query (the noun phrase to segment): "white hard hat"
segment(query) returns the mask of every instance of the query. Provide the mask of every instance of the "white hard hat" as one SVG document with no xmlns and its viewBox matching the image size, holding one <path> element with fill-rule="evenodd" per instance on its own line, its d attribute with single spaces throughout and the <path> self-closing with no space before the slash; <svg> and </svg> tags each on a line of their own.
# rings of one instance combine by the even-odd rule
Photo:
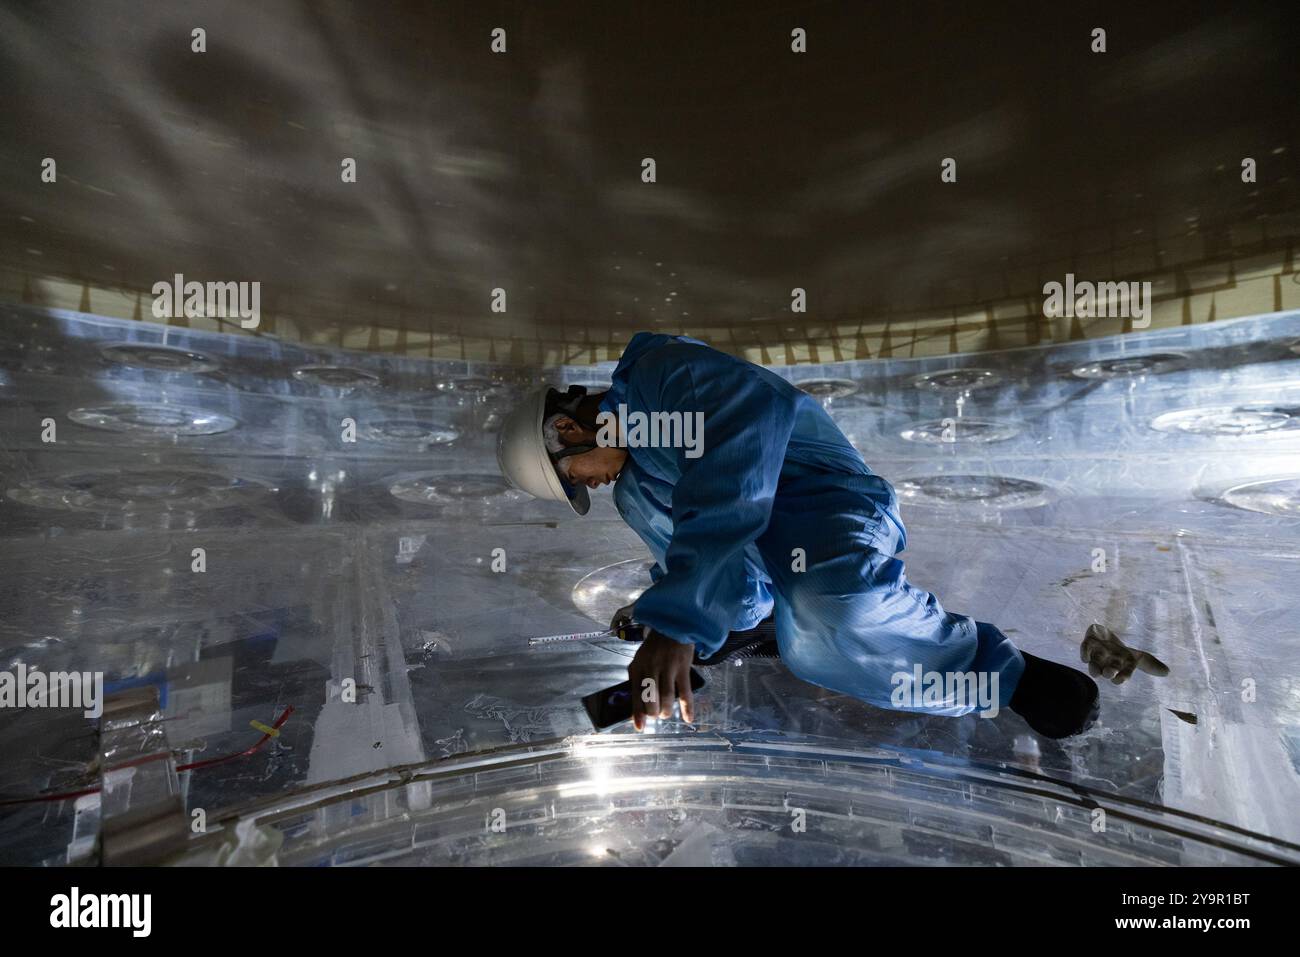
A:
<svg viewBox="0 0 1300 957">
<path fill-rule="evenodd" d="M 505 420 L 498 435 L 497 454 L 499 466 L 504 477 L 516 488 L 540 499 L 567 502 L 578 515 L 586 515 L 590 507 L 589 493 L 585 486 L 569 484 L 560 476 L 545 445 L 543 427 L 548 397 L 552 389 L 544 387 L 524 400 Z"/>
</svg>

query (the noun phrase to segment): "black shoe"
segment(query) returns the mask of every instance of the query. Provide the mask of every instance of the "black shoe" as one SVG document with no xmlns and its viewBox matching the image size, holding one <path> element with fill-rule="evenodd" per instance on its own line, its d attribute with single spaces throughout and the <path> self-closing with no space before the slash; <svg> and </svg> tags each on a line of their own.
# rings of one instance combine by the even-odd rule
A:
<svg viewBox="0 0 1300 957">
<path fill-rule="evenodd" d="M 697 647 L 693 664 L 710 667 L 724 662 L 755 658 L 766 658 L 771 659 L 780 657 L 776 639 L 774 618 L 770 616 L 753 629 L 741 632 L 731 632 L 720 648 L 712 655 L 706 658 L 701 656 Z"/>
<path fill-rule="evenodd" d="M 1090 676 L 1078 670 L 1022 652 L 1025 669 L 1010 703 L 1011 709 L 1020 715 L 1038 733 L 1051 738 L 1063 738 L 1082 733 L 1092 726 L 1099 714 L 1099 693 L 1097 685 Z"/>
</svg>

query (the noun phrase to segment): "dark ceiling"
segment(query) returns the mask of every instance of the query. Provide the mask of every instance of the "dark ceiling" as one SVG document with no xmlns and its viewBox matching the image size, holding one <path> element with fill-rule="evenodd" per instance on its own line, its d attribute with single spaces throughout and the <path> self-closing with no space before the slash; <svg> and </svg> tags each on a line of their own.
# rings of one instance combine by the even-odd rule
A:
<svg viewBox="0 0 1300 957">
<path fill-rule="evenodd" d="M 1015 293 L 1097 255 L 1125 274 L 1126 250 L 1160 245 L 1165 256 L 1207 257 L 1238 246 L 1277 251 L 1297 235 L 1295 5 L 898 3 L 521 3 L 123 2 L 10 3 L 0 13 L 4 95 L 0 125 L 0 265 L 140 290 L 168 277 L 261 281 L 264 308 L 305 317 L 345 314 L 376 325 L 519 334 L 562 325 L 612 330 L 787 322 L 791 287 L 809 289 L 809 322 L 856 321 Z M 493 287 L 508 290 L 508 314 L 488 311 Z M 1258 159 L 1259 184 L 1240 182 L 1244 156 Z M 1090 31 L 1107 28 L 1108 53 L 1090 53 Z M 791 53 L 790 30 L 806 28 L 809 53 Z M 40 183 L 40 162 L 57 158 L 58 183 Z M 958 183 L 940 182 L 942 158 L 958 160 Z M 489 50 L 491 28 L 507 30 L 508 53 Z M 341 158 L 357 159 L 357 183 L 341 182 Z M 207 30 L 207 53 L 190 52 L 192 28 Z M 641 182 L 642 158 L 657 160 L 658 182 Z"/>
</svg>

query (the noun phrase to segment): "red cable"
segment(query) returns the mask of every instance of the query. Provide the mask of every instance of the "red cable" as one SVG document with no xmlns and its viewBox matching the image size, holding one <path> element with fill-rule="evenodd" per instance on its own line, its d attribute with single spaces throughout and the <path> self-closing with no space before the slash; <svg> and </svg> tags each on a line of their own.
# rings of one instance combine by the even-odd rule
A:
<svg viewBox="0 0 1300 957">
<path fill-rule="evenodd" d="M 265 732 L 260 739 L 250 747 L 239 752 L 178 766 L 176 770 L 178 773 L 216 765 L 256 753 L 275 735 Z M 4 806 L 72 799 L 100 792 L 100 787 L 94 787 L 85 790 L 52 794 L 47 794 L 24 798 L 0 800 L 0 806 Z M 105 770 L 110 772 L 141 765 L 170 757 L 170 752 L 150 755 L 114 765 Z M 295 709 L 290 704 L 272 726 L 272 731 L 276 731 L 284 724 Z"/>
<path fill-rule="evenodd" d="M 275 735 L 271 733 L 264 733 L 262 737 L 252 746 L 244 751 L 178 766 L 175 771 L 180 772 L 211 766 L 222 763 L 255 753 L 268 741 Z M 295 709 L 290 704 L 272 726 L 272 731 L 278 731 Z"/>
</svg>

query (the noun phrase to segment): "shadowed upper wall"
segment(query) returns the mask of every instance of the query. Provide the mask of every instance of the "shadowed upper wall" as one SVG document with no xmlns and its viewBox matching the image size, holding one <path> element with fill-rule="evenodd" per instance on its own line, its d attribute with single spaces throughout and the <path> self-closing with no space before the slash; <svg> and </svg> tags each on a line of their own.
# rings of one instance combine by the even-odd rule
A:
<svg viewBox="0 0 1300 957">
<path fill-rule="evenodd" d="M 390 3 L 368 12 L 347 3 L 35 3 L 0 11 L 0 54 L 8 92 L 0 109 L 0 296 L 148 320 L 153 283 L 173 277 L 261 282 L 265 320 L 258 333 L 355 348 L 518 361 L 598 361 L 614 357 L 635 329 L 687 332 L 764 362 L 786 363 L 999 348 L 1124 331 L 1124 321 L 1045 320 L 1041 285 L 1065 277 L 1153 282 L 1155 326 L 1199 322 L 1298 306 L 1294 252 L 1297 237 L 1294 14 L 1275 5 L 1213 10 L 1181 5 L 717 4 Z M 791 289 L 807 290 L 807 313 L 791 313 Z M 41 183 L 43 158 L 57 159 L 58 182 Z M 944 157 L 957 160 L 957 183 L 939 181 Z M 1257 160 L 1258 182 L 1241 182 L 1242 158 Z M 808 53 L 791 52 L 792 29 L 806 29 Z M 1090 51 L 1095 26 L 1107 29 L 1107 53 Z M 507 290 L 507 313 L 490 310 L 494 288 Z M 341 181 L 342 158 L 356 159 L 356 183 Z M 641 182 L 643 158 L 657 161 L 657 182 Z M 506 30 L 506 53 L 490 50 L 494 27 Z M 207 52 L 191 51 L 193 28 L 206 30 Z"/>
</svg>

